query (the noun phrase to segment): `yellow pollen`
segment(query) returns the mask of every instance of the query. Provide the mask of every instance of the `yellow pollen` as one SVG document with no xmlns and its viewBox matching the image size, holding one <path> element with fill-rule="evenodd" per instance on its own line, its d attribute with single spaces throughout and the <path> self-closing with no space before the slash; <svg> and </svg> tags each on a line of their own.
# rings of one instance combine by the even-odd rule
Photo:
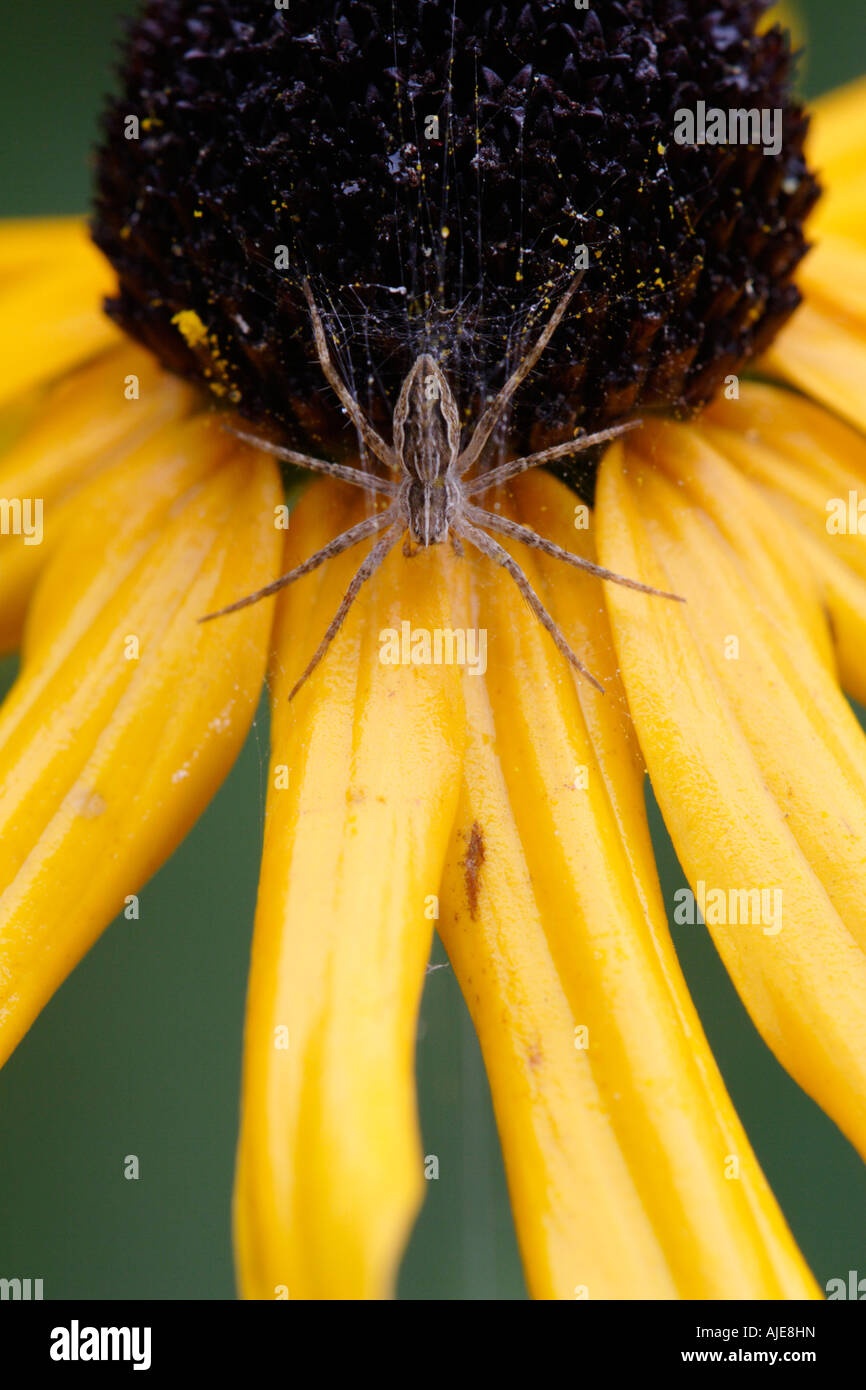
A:
<svg viewBox="0 0 866 1390">
<path fill-rule="evenodd" d="M 207 330 L 197 313 L 193 310 L 181 310 L 171 318 L 171 322 L 178 327 L 188 346 L 194 347 L 207 339 Z"/>
</svg>

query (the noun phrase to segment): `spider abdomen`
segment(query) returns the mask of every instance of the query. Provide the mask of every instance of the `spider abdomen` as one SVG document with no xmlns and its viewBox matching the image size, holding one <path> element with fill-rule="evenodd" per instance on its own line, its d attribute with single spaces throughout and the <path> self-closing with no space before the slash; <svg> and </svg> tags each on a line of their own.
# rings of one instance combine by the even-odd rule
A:
<svg viewBox="0 0 866 1390">
<path fill-rule="evenodd" d="M 410 529 L 414 541 L 423 546 L 441 543 L 446 539 L 449 531 L 453 506 L 450 491 L 442 478 L 431 483 L 413 479 L 407 487 L 407 502 Z"/>
<path fill-rule="evenodd" d="M 448 382 L 435 359 L 428 354 L 421 354 L 416 360 L 402 387 L 394 417 L 394 447 L 406 473 L 422 482 L 431 482 L 443 476 L 456 458 L 459 451 L 460 431 L 457 406 Z"/>
</svg>

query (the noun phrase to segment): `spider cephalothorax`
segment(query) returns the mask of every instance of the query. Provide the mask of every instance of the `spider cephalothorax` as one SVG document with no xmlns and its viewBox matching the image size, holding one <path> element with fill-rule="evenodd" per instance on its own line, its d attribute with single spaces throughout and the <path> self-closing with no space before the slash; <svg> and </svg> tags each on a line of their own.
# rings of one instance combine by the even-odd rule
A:
<svg viewBox="0 0 866 1390">
<path fill-rule="evenodd" d="M 573 279 L 536 342 L 483 413 L 462 450 L 458 407 L 446 376 L 432 356 L 423 353 L 415 361 L 402 386 L 393 419 L 393 445 L 388 445 L 370 424 L 332 362 L 325 333 L 309 282 L 304 285 L 321 367 L 369 451 L 391 471 L 388 477 L 300 454 L 242 432 L 240 437 L 288 462 L 316 472 L 325 473 L 391 499 L 389 506 L 345 531 L 309 559 L 268 586 L 215 613 L 205 620 L 231 613 L 280 590 L 354 544 L 373 536 L 379 536 L 357 571 L 319 647 L 290 694 L 294 695 L 324 656 L 363 584 L 370 578 L 399 539 L 407 537 L 406 553 L 412 555 L 411 542 L 423 548 L 450 539 L 459 555 L 463 539 L 505 568 L 564 656 L 601 692 L 604 688 L 584 666 L 508 551 L 485 531 L 494 530 L 604 578 L 657 597 L 678 598 L 612 572 L 566 550 L 524 526 L 475 505 L 472 499 L 526 470 L 607 441 L 635 426 L 634 421 L 507 462 L 468 479 L 518 388 L 543 353 L 581 282 L 581 271 Z"/>
</svg>

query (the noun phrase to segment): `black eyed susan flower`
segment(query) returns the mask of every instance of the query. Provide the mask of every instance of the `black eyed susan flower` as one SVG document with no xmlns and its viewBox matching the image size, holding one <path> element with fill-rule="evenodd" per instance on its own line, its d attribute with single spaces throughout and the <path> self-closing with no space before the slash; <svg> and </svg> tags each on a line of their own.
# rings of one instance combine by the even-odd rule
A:
<svg viewBox="0 0 866 1390">
<path fill-rule="evenodd" d="M 818 1295 L 722 1084 L 671 945 L 643 805 L 646 768 L 692 890 L 681 910 L 703 917 L 753 1021 L 780 1061 L 862 1152 L 866 1141 L 866 744 L 842 692 L 864 699 L 866 280 L 863 86 L 820 102 L 810 125 L 790 94 L 790 47 L 757 3 L 649 0 L 573 12 L 559 4 L 261 4 L 170 0 L 146 6 L 132 33 L 99 156 L 94 250 L 79 222 L 9 223 L 0 233 L 5 451 L 0 459 L 2 643 L 22 651 L 21 673 L 0 714 L 0 1045 L 5 1058 L 82 954 L 181 840 L 225 776 L 247 732 L 269 664 L 273 730 L 264 846 L 249 990 L 235 1219 L 240 1290 L 251 1299 L 387 1297 L 424 1187 L 413 1080 L 415 1023 L 435 925 L 461 983 L 487 1063 L 527 1282 L 536 1298 L 810 1298 Z M 364 550 L 345 550 L 274 595 L 208 623 L 198 620 L 274 583 L 375 510 L 363 491 L 329 478 L 307 488 L 286 529 L 285 487 L 272 449 L 239 440 L 238 431 L 383 478 L 369 430 L 390 440 L 402 380 L 426 353 L 454 390 L 465 439 L 559 305 L 566 310 L 477 467 L 569 444 L 556 468 L 514 476 L 489 505 L 559 548 L 685 603 L 618 585 L 506 537 L 503 545 L 604 694 L 572 669 L 502 568 L 468 547 L 396 545 L 361 590 L 317 667 L 290 698 L 348 591 Z M 360 441 L 321 371 L 307 298 L 317 304 L 344 393 L 369 423 Z M 583 434 L 637 423 L 599 457 L 579 447 Z"/>
</svg>

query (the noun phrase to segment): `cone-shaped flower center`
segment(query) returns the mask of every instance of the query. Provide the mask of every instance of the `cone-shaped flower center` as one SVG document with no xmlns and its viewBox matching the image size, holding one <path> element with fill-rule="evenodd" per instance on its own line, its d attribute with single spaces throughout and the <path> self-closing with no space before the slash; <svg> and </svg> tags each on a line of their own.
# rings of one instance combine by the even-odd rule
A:
<svg viewBox="0 0 866 1390">
<path fill-rule="evenodd" d="M 309 276 L 343 356 L 343 370 L 373 420 L 388 423 L 401 381 L 421 351 L 440 359 L 467 411 L 497 387 L 576 266 L 587 265 L 583 285 L 535 377 L 539 386 L 516 402 L 512 436 L 537 448 L 654 408 L 685 416 L 705 404 L 729 375 L 765 346 L 799 301 L 790 278 L 806 247 L 801 225 L 818 192 L 802 154 L 806 120 L 790 94 L 791 61 L 787 38 L 777 27 L 757 34 L 763 0 L 610 0 L 589 10 L 557 0 L 530 0 L 523 6 L 475 0 L 296 0 L 284 7 L 251 0 L 149 2 L 127 45 L 121 93 L 108 110 L 98 172 L 97 239 L 120 273 L 114 317 L 176 370 L 199 379 L 254 419 L 328 426 L 300 283 Z"/>
</svg>

